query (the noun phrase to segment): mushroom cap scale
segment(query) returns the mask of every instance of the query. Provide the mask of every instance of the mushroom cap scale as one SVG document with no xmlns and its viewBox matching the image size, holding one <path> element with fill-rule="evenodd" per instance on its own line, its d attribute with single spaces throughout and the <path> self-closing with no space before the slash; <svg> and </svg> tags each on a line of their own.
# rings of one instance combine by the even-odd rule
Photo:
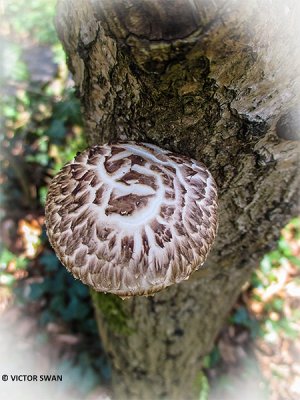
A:
<svg viewBox="0 0 300 400">
<path fill-rule="evenodd" d="M 186 279 L 204 263 L 216 235 L 217 225 L 217 189 L 211 174 L 203 164 L 195 160 L 162 149 L 152 144 L 129 142 L 120 142 L 109 145 L 94 146 L 80 153 L 53 178 L 49 188 L 46 204 L 46 224 L 49 240 L 62 263 L 77 278 L 97 291 L 114 293 L 122 297 L 128 297 L 136 295 L 150 295 L 166 287 Z"/>
</svg>

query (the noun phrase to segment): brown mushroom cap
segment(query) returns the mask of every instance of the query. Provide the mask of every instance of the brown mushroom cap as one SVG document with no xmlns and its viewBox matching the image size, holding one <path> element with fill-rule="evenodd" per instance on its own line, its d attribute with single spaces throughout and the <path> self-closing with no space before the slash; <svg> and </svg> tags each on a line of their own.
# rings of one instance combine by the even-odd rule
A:
<svg viewBox="0 0 300 400">
<path fill-rule="evenodd" d="M 215 183 L 210 173 L 202 163 L 170 152 L 150 144 L 130 142 L 122 142 L 109 145 L 95 146 L 77 155 L 74 160 L 65 165 L 51 182 L 46 203 L 46 223 L 49 240 L 60 260 L 74 276 L 97 291 L 114 293 L 122 297 L 138 295 L 150 295 L 168 286 L 186 279 L 203 264 L 215 237 L 217 226 L 217 192 Z"/>
</svg>

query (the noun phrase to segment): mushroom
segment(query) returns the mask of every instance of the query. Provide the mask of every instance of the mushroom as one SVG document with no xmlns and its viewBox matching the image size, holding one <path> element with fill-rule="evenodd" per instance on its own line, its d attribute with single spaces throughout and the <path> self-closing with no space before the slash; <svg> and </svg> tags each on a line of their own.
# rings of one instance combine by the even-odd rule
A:
<svg viewBox="0 0 300 400">
<path fill-rule="evenodd" d="M 60 260 L 74 276 L 97 291 L 113 293 L 123 298 L 138 295 L 151 295 L 171 285 L 185 280 L 204 263 L 214 240 L 217 228 L 217 193 L 216 186 L 211 174 L 203 164 L 193 159 L 170 152 L 151 144 L 131 142 L 120 142 L 112 144 L 96 145 L 80 153 L 55 176 L 50 185 L 46 203 L 46 223 L 49 240 Z"/>
</svg>

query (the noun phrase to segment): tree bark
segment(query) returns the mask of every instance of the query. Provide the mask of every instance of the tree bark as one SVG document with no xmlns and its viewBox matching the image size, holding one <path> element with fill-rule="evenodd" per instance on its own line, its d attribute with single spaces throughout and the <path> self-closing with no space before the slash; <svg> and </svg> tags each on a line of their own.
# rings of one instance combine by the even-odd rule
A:
<svg viewBox="0 0 300 400">
<path fill-rule="evenodd" d="M 219 189 L 220 204 L 219 233 L 204 269 L 197 272 L 186 282 L 170 287 L 150 298 L 138 297 L 124 301 L 112 296 L 93 294 L 101 338 L 112 361 L 114 399 L 196 399 L 197 395 L 196 377 L 201 368 L 201 358 L 209 352 L 226 317 L 242 288 L 264 253 L 271 249 L 279 235 L 280 228 L 297 212 L 298 165 L 300 61 L 298 39 L 300 35 L 299 22 L 300 12 L 296 1 L 255 1 L 153 0 L 135 1 L 59 0 L 56 24 L 81 101 L 89 144 L 102 143 L 117 138 L 149 142 L 204 162 L 213 174 Z"/>
</svg>

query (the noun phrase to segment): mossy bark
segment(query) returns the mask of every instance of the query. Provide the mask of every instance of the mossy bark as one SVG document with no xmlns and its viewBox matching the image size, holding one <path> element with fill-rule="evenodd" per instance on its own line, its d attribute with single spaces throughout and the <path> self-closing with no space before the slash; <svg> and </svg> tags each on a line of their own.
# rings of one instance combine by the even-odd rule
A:
<svg viewBox="0 0 300 400">
<path fill-rule="evenodd" d="M 197 0 L 151 1 L 134 1 L 60 0 L 58 4 L 56 26 L 67 55 L 69 68 L 73 73 L 86 124 L 86 135 L 91 145 L 118 138 L 145 141 L 203 161 L 211 171 L 219 187 L 220 205 L 220 224 L 216 242 L 203 270 L 195 273 L 188 281 L 169 288 L 150 298 L 137 297 L 117 304 L 115 317 L 126 321 L 126 333 L 110 322 L 112 307 L 99 306 L 99 296 L 95 301 L 101 337 L 111 361 L 113 370 L 113 387 L 116 399 L 160 399 L 185 400 L 197 398 L 196 378 L 201 366 L 201 358 L 209 352 L 226 316 L 262 255 L 274 245 L 280 229 L 297 211 L 298 166 L 299 96 L 299 7 L 295 1 L 220 1 L 209 2 Z"/>
</svg>

